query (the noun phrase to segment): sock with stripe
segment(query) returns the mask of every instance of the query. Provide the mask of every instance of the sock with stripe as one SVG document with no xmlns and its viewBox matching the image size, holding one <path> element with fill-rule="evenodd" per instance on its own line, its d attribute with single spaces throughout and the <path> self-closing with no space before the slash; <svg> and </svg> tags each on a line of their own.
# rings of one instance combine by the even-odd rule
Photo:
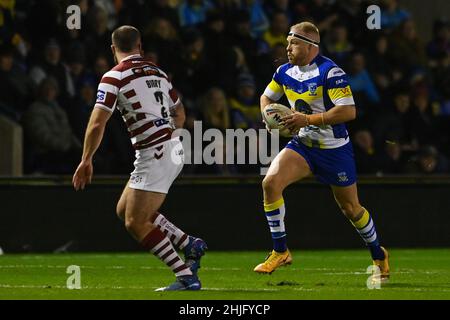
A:
<svg viewBox="0 0 450 320">
<path fill-rule="evenodd" d="M 364 212 L 361 218 L 357 221 L 351 221 L 353 225 L 354 225 L 358 232 L 369 248 L 373 260 L 384 260 L 385 256 L 380 246 L 375 227 L 375 225 L 371 216 L 367 210 L 363 208 Z"/>
<path fill-rule="evenodd" d="M 180 250 L 184 249 L 189 243 L 189 236 L 176 226 L 168 220 L 165 216 L 158 212 L 157 212 L 153 219 L 152 223 L 158 227 L 171 241 L 176 248 Z"/>
<path fill-rule="evenodd" d="M 285 210 L 284 199 L 282 198 L 273 203 L 264 203 L 264 208 L 266 217 L 269 225 L 273 243 L 273 247 L 276 252 L 285 252 L 287 249 L 287 244 L 285 227 L 284 220 L 285 214 Z"/>
<path fill-rule="evenodd" d="M 189 268 L 179 256 L 172 245 L 170 241 L 162 231 L 157 228 L 155 228 L 147 235 L 141 243 L 141 245 L 152 253 L 165 263 L 174 272 L 176 277 L 182 276 L 193 275 Z"/>
</svg>

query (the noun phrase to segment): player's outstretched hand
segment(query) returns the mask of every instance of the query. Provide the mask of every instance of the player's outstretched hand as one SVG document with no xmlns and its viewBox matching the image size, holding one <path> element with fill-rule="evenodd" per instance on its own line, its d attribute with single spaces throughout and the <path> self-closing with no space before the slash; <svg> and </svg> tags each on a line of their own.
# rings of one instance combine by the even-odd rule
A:
<svg viewBox="0 0 450 320">
<path fill-rule="evenodd" d="M 93 172 L 93 166 L 91 161 L 82 161 L 79 165 L 75 173 L 74 174 L 72 182 L 74 187 L 76 191 L 83 190 L 84 190 L 86 184 L 87 184 L 91 183 Z"/>
</svg>

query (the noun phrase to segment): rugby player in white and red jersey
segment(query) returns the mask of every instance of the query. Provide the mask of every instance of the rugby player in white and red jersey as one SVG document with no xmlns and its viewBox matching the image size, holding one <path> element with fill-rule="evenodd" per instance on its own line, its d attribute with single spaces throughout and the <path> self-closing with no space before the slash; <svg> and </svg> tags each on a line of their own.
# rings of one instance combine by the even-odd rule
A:
<svg viewBox="0 0 450 320">
<path fill-rule="evenodd" d="M 102 140 L 106 124 L 115 109 L 119 110 L 127 126 L 136 155 L 135 167 L 117 205 L 117 214 L 125 223 L 126 229 L 141 245 L 163 261 L 175 273 L 176 281 L 167 287 L 156 289 L 161 291 L 182 290 L 198 290 L 202 287 L 197 275 L 201 257 L 207 248 L 204 240 L 189 236 L 167 220 L 163 215 L 157 212 L 164 201 L 171 185 L 182 169 L 184 162 L 183 147 L 178 137 L 172 137 L 173 129 L 182 127 L 185 119 L 184 108 L 166 74 L 156 65 L 142 58 L 142 47 L 140 31 L 131 26 L 122 26 L 112 33 L 112 51 L 117 65 L 103 76 L 98 89 L 97 100 L 86 131 L 82 159 L 73 177 L 73 185 L 76 190 L 84 189 L 86 184 L 91 182 L 93 171 L 92 159 Z M 176 249 L 184 250 L 185 262 L 178 254 Z"/>
</svg>

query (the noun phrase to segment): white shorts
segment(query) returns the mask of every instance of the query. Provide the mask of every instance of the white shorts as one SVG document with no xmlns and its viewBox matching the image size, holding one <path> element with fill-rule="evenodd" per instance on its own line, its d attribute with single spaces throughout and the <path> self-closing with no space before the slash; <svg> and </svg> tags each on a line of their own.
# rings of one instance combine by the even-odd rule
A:
<svg viewBox="0 0 450 320">
<path fill-rule="evenodd" d="M 129 183 L 129 187 L 133 189 L 162 193 L 167 194 L 173 182 L 182 170 L 184 163 L 184 152 L 182 144 L 178 137 L 170 140 L 157 147 L 136 151 L 136 160 L 134 163 L 135 170 L 131 174 Z"/>
</svg>

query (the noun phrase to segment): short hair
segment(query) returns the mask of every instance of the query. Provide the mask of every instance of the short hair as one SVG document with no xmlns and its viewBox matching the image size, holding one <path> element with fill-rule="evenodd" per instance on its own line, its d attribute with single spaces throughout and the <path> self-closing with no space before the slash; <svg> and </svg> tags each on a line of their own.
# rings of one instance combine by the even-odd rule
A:
<svg viewBox="0 0 450 320">
<path fill-rule="evenodd" d="M 141 41 L 141 35 L 138 29 L 132 26 L 125 25 L 118 28 L 112 33 L 112 44 L 121 52 L 127 53 L 133 51 Z"/>
<path fill-rule="evenodd" d="M 320 42 L 320 33 L 318 28 L 317 27 L 317 26 L 310 22 L 302 22 L 292 26 L 291 29 L 292 30 L 297 29 L 295 30 L 300 30 L 308 34 L 312 34 L 317 36 L 317 41 Z"/>
</svg>

